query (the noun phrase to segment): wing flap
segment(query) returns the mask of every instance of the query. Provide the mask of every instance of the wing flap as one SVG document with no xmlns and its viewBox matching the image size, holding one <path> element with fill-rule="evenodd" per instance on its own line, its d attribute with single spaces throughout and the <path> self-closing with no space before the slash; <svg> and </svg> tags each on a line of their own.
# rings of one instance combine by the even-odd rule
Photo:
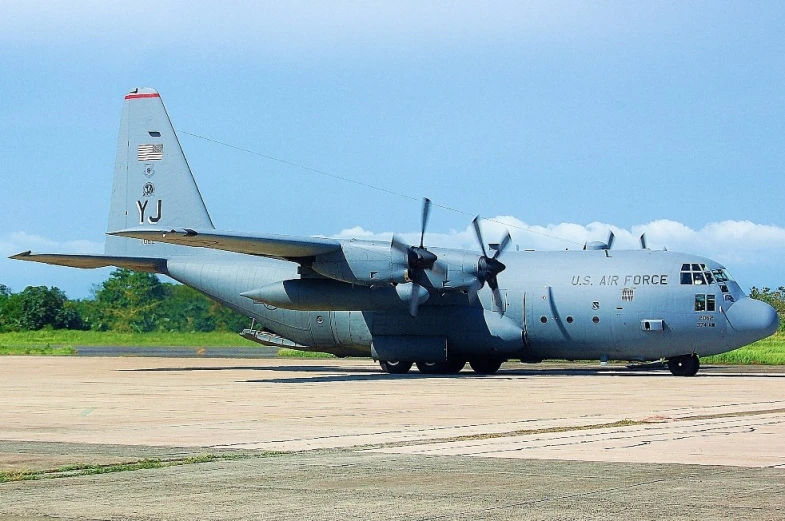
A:
<svg viewBox="0 0 785 521">
<path fill-rule="evenodd" d="M 30 261 L 53 265 L 72 267 L 84 269 L 92 269 L 112 266 L 152 273 L 166 274 L 166 260 L 158 258 L 131 257 L 100 255 L 58 254 L 33 254 L 30 250 L 8 257 L 14 260 Z"/>
<path fill-rule="evenodd" d="M 113 236 L 127 237 L 193 247 L 200 247 L 253 255 L 290 260 L 314 256 L 341 250 L 341 243 L 333 239 L 314 237 L 300 237 L 276 235 L 260 235 L 232 232 L 224 232 L 212 230 L 175 229 L 170 230 L 143 228 L 132 228 L 108 233 Z"/>
</svg>

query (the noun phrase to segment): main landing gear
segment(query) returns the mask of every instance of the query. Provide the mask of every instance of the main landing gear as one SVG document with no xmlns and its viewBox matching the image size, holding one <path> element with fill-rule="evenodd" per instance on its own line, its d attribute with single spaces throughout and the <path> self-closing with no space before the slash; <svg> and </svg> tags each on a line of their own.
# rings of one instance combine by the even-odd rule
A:
<svg viewBox="0 0 785 521">
<path fill-rule="evenodd" d="M 390 374 L 404 374 L 408 372 L 413 364 L 413 362 L 397 361 L 383 361 L 383 360 L 379 362 L 382 370 L 383 371 Z"/>
<path fill-rule="evenodd" d="M 467 360 L 461 359 L 450 359 L 443 362 L 415 362 L 420 373 L 430 375 L 436 374 L 440 375 L 457 374 L 464 368 Z M 485 375 L 495 374 L 499 369 L 503 361 L 496 359 L 476 359 L 468 362 L 475 373 Z M 379 362 L 382 371 L 391 374 L 406 374 L 411 368 L 414 362 L 398 361 L 386 361 L 382 360 Z"/>
<path fill-rule="evenodd" d="M 687 355 L 670 358 L 667 361 L 669 369 L 674 376 L 695 376 L 701 366 L 697 355 L 693 354 L 691 355 Z"/>
<path fill-rule="evenodd" d="M 444 362 L 417 362 L 416 365 L 421 374 L 456 374 L 460 372 L 466 364 L 466 360 L 456 359 L 450 359 Z"/>
<path fill-rule="evenodd" d="M 495 374 L 499 369 L 502 363 L 502 360 L 494 359 L 480 359 L 476 360 L 469 361 L 471 367 L 475 373 L 484 375 L 488 375 Z"/>
</svg>

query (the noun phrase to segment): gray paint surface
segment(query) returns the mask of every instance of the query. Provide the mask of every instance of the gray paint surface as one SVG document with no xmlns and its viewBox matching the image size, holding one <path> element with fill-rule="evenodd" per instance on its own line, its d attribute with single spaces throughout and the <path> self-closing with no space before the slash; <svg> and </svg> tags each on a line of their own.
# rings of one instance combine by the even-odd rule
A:
<svg viewBox="0 0 785 521">
<path fill-rule="evenodd" d="M 615 359 L 640 361 L 722 353 L 772 334 L 778 327 L 777 315 L 770 306 L 746 297 L 736 282 L 707 279 L 701 285 L 681 283 L 681 266 L 700 266 L 699 271 L 723 273 L 724 267 L 709 259 L 681 253 L 643 249 L 631 251 L 611 250 L 609 244 L 593 243 L 584 251 L 486 253 L 478 221 L 474 222 L 483 252 L 410 246 L 394 238 L 392 243 L 215 231 L 161 99 L 154 89 L 136 89 L 126 96 L 123 107 L 105 256 L 19 254 L 13 258 L 86 268 L 111 264 L 163 273 L 253 318 L 261 328 L 312 350 L 344 355 L 372 356 L 371 343 L 377 336 L 386 353 L 406 354 L 413 362 L 432 358 L 434 351 L 427 338 L 446 338 L 445 359 L 470 360 Z M 423 207 L 423 234 L 430 206 Z M 498 283 L 496 299 L 491 289 Z M 501 240 L 503 250 L 510 236 Z"/>
</svg>

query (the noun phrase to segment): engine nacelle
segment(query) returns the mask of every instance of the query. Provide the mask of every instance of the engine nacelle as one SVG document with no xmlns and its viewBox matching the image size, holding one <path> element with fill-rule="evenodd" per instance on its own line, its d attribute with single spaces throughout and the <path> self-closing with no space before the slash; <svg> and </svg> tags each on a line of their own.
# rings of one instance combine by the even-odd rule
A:
<svg viewBox="0 0 785 521">
<path fill-rule="evenodd" d="M 396 289 L 389 285 L 374 287 L 349 284 L 333 280 L 315 279 L 295 279 L 277 282 L 240 294 L 260 303 L 278 308 L 305 311 L 329 310 L 334 311 L 355 311 L 404 309 L 406 302 Z"/>
<path fill-rule="evenodd" d="M 412 282 L 406 253 L 394 248 L 388 243 L 369 241 L 348 241 L 342 245 L 342 250 L 317 256 L 310 267 L 314 272 L 334 280 L 356 285 L 369 286 L 394 285 Z M 422 271 L 425 277 L 420 277 L 417 282 L 428 289 L 440 292 L 449 291 L 465 291 L 477 284 L 479 256 L 473 253 L 435 248 L 431 251 L 437 256 L 439 265 L 443 267 L 443 273 L 430 268 Z"/>
<path fill-rule="evenodd" d="M 385 243 L 365 241 L 351 241 L 343 244 L 341 251 L 317 256 L 310 267 L 313 271 L 331 279 L 366 286 L 408 282 L 408 267 L 406 255 L 392 248 L 389 243 Z"/>
</svg>

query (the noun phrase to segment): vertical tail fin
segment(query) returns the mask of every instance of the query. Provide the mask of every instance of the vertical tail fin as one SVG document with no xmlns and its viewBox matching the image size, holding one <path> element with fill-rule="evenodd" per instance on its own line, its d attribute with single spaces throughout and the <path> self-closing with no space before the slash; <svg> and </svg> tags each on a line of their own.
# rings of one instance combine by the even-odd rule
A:
<svg viewBox="0 0 785 521">
<path fill-rule="evenodd" d="M 108 228 L 110 232 L 127 228 L 148 226 L 181 228 L 210 229 L 214 227 L 160 96 L 154 89 L 140 88 L 132 91 L 125 96 L 121 119 Z M 106 255 L 167 258 L 178 253 L 179 247 L 160 243 L 150 243 L 136 239 L 107 236 L 105 251 Z"/>
</svg>

